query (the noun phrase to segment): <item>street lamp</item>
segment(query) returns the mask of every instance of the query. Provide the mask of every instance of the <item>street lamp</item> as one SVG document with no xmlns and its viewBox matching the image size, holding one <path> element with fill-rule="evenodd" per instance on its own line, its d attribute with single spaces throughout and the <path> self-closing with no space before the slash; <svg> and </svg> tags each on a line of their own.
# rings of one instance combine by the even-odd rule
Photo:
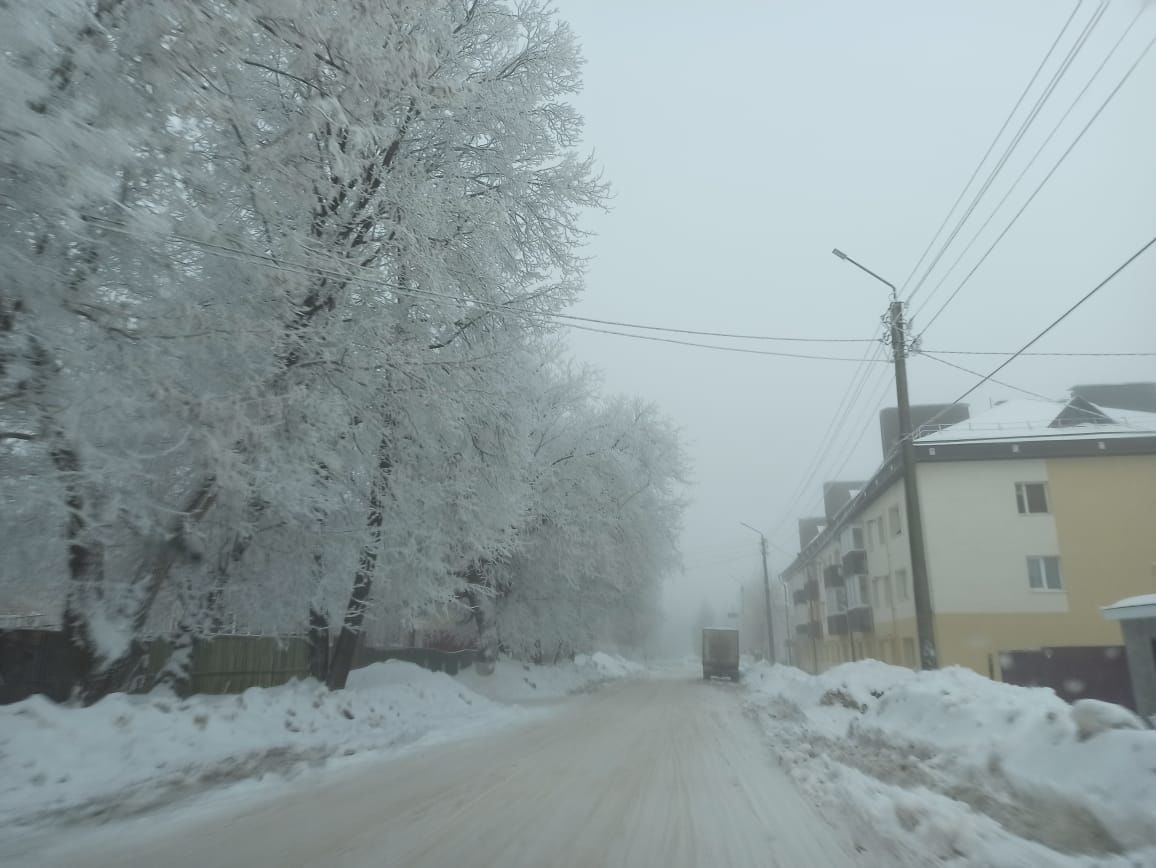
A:
<svg viewBox="0 0 1156 868">
<path fill-rule="evenodd" d="M 891 300 L 889 308 L 890 342 L 893 352 L 899 422 L 900 447 L 904 484 L 909 545 L 917 631 L 921 668 L 925 670 L 937 668 L 937 652 L 921 516 L 915 472 L 915 455 L 906 370 L 907 351 L 903 305 L 893 284 L 836 248 L 832 251 L 834 255 L 858 268 L 890 288 Z"/>
<path fill-rule="evenodd" d="M 776 659 L 773 631 L 773 626 L 770 591 L 769 573 L 767 559 L 767 551 L 768 541 L 766 536 L 763 532 L 749 524 L 740 521 L 739 524 L 759 535 L 760 539 L 760 548 L 762 557 L 765 597 L 765 612 L 768 634 L 768 640 L 769 662 L 773 665 Z"/>
<path fill-rule="evenodd" d="M 892 299 L 897 299 L 898 291 L 894 284 L 891 283 L 876 273 L 855 260 L 837 248 L 831 250 L 835 256 L 842 260 L 846 261 L 863 271 L 890 288 Z"/>
</svg>

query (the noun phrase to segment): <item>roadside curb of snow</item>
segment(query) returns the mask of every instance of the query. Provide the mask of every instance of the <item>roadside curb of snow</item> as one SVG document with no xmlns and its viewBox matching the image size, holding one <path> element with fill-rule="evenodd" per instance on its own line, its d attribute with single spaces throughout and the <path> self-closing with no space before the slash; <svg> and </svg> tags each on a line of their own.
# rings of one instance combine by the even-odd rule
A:
<svg viewBox="0 0 1156 868">
<path fill-rule="evenodd" d="M 512 659 L 499 660 L 491 674 L 483 675 L 471 670 L 465 670 L 456 677 L 471 690 L 496 702 L 516 704 L 528 702 L 559 700 L 569 696 L 594 693 L 612 684 L 643 677 L 647 670 L 641 665 L 615 655 L 597 652 L 591 655 L 577 655 L 573 661 L 550 665 L 538 665 Z"/>
<path fill-rule="evenodd" d="M 964 866 L 1131 866 L 1156 863 L 1156 809 L 1139 796 L 1109 791 L 1093 774 L 1084 774 L 1083 789 L 1060 786 L 1055 779 L 1067 771 L 1042 764 L 1054 752 L 1053 764 L 1095 763 L 1113 767 L 1127 765 L 1129 753 L 1153 759 L 1156 733 L 1106 732 L 1132 723 L 1089 705 L 1073 716 L 1068 706 L 1048 691 L 999 685 L 968 672 L 916 673 L 872 661 L 838 667 L 817 677 L 786 667 L 760 667 L 746 682 L 745 711 L 761 725 L 782 765 L 807 795 L 849 821 L 874 847 L 888 849 L 896 864 L 926 864 L 927 856 Z M 1156 770 L 1141 765 L 1131 786 L 1156 788 Z M 974 708 L 956 707 L 969 690 L 975 691 Z M 1090 734 L 1074 717 L 1092 717 Z"/>
<path fill-rule="evenodd" d="M 298 681 L 274 688 L 253 688 L 238 695 L 193 697 L 183 700 L 161 693 L 139 696 L 115 694 L 88 708 L 59 706 L 39 696 L 0 709 L 0 825 L 8 834 L 71 823 L 97 824 L 140 815 L 222 786 L 273 775 L 288 779 L 340 759 L 375 754 L 382 759 L 444 741 L 463 738 L 527 719 L 527 710 L 496 703 L 473 692 L 449 676 L 395 661 L 358 670 L 346 690 L 331 692 L 313 680 Z"/>
</svg>

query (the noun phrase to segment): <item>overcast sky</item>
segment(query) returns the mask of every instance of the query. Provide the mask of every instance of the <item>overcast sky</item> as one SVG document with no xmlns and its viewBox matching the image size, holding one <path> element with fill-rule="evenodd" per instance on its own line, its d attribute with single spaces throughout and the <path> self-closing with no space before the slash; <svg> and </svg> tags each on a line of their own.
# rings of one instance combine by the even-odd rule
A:
<svg viewBox="0 0 1156 868">
<path fill-rule="evenodd" d="M 927 2 L 682 2 L 678 0 L 557 0 L 585 49 L 585 90 L 576 101 L 586 120 L 586 145 L 594 150 L 615 193 L 611 212 L 591 215 L 587 291 L 575 314 L 701 330 L 822 338 L 871 338 L 887 305 L 887 289 L 830 254 L 836 245 L 897 285 L 904 282 L 1075 5 L 1051 0 Z M 756 570 L 757 537 L 738 525 L 743 521 L 771 532 L 773 568 L 782 568 L 797 549 L 796 517 L 818 513 L 823 479 L 867 479 L 881 461 L 877 410 L 894 402 L 889 363 L 874 364 L 856 393 L 845 427 L 802 496 L 793 500 L 859 364 L 711 351 L 575 331 L 573 353 L 603 369 L 607 391 L 635 393 L 655 402 L 682 427 L 695 471 L 683 542 L 686 573 L 671 582 L 672 597 L 696 608 L 703 598 L 728 607 L 735 582 Z M 925 349 L 1014 351 L 1156 234 L 1156 49 L 1142 63 L 1016 224 L 923 338 Z M 1119 0 L 1111 5 L 956 241 L 912 301 L 916 329 L 930 317 L 1007 224 L 1156 33 L 1153 3 L 960 266 L 947 272 L 1141 7 L 1139 0 Z M 1154 249 L 1032 349 L 1057 352 L 1156 351 L 1156 256 Z M 1156 380 L 1156 359 L 1021 358 L 1000 376 L 1011 384 L 1059 398 L 1075 383 Z M 913 403 L 950 402 L 978 379 L 917 356 L 908 366 Z M 1011 126 L 1015 131 L 1097 5 L 1087 1 Z M 858 358 L 874 348 L 864 343 L 780 344 L 746 342 L 735 346 Z M 990 385 L 969 398 L 973 413 L 1016 392 Z M 951 356 L 959 364 L 986 372 L 1001 358 Z"/>
</svg>

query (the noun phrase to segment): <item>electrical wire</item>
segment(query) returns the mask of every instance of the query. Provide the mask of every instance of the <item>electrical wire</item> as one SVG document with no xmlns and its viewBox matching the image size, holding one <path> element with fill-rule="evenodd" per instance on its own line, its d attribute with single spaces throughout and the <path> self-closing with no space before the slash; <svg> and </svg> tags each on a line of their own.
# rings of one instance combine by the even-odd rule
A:
<svg viewBox="0 0 1156 868">
<path fill-rule="evenodd" d="M 928 421 L 925 425 L 933 424 L 949 410 L 956 406 L 1009 365 L 1107 285 L 1135 261 L 1156 244 L 1156 237 L 1153 237 L 1102 280 L 1020 348 L 978 381 Z M 915 436 L 913 431 L 909 437 Z"/>
<path fill-rule="evenodd" d="M 940 364 L 974 376 L 984 376 L 980 372 L 938 357 L 934 354 L 923 351 L 921 355 L 934 361 Z M 1015 391 L 1048 401 L 1052 401 L 1053 399 L 1036 392 L 990 377 L 990 381 Z"/>
<path fill-rule="evenodd" d="M 920 336 L 928 330 L 963 289 L 1019 219 L 1110 103 L 1148 53 L 1156 41 L 1154 36 L 1110 93 L 998 236 L 921 330 Z M 923 311 L 995 217 L 1043 152 L 1128 34 L 1147 7 L 1141 7 L 1125 31 L 1117 41 L 1021 172 L 982 225 L 913 315 L 917 317 Z"/>
<path fill-rule="evenodd" d="M 819 447 L 801 477 L 801 482 L 794 487 L 783 512 L 773 524 L 768 536 L 776 534 L 790 519 L 795 508 L 795 503 L 809 488 L 834 444 L 840 435 L 856 403 L 864 393 L 864 387 L 872 369 L 869 362 L 878 361 L 883 352 L 881 345 L 874 353 L 868 352 L 863 359 L 863 363 L 853 374 L 819 443 Z M 883 330 L 882 324 L 875 334 Z"/>
<path fill-rule="evenodd" d="M 1118 352 L 1113 351 L 1099 352 L 1056 352 L 1024 352 L 1019 355 L 1026 357 L 1089 357 L 1093 358 L 1102 357 L 1112 358 L 1117 357 L 1127 358 L 1138 357 L 1156 357 L 1156 352 L 1130 352 L 1126 351 Z M 999 351 L 977 350 L 973 351 L 961 350 L 924 350 L 920 349 L 918 354 L 931 355 L 1002 356 L 1009 355 L 1011 351 Z"/>
<path fill-rule="evenodd" d="M 1106 8 L 1106 3 L 1101 0 L 1097 10 L 1085 25 L 1082 31 L 1024 120 L 947 238 L 907 297 L 907 303 L 913 299 L 977 207 L 1033 123 L 1076 57 L 1080 53 L 1091 33 L 1099 23 Z M 1027 86 L 998 133 L 948 215 L 949 219 L 991 152 L 1037 79 L 1067 30 L 1082 4 L 1077 2 L 1071 13 L 1034 73 Z"/>
<path fill-rule="evenodd" d="M 801 359 L 852 362 L 861 364 L 863 360 L 854 357 L 832 356 L 761 350 L 742 347 L 734 347 L 685 341 L 677 339 L 637 334 L 566 323 L 561 323 L 566 327 L 577 330 L 655 342 L 722 351 L 756 355 Z M 886 361 L 884 358 L 876 361 Z"/>
<path fill-rule="evenodd" d="M 354 271 L 342 271 L 313 264 L 289 261 L 237 247 L 222 245 L 174 233 L 167 233 L 165 239 L 199 247 L 212 254 L 236 260 L 258 262 L 267 267 L 304 276 L 324 277 L 367 283 L 400 295 L 458 303 L 469 306 L 551 320 L 586 323 L 676 334 L 767 342 L 835 343 L 872 343 L 873 339 L 851 338 L 821 338 L 748 334 L 734 332 L 696 330 L 620 321 L 553 312 L 528 310 L 505 303 L 499 304 L 388 283 L 369 267 L 349 266 Z M 126 224 L 100 217 L 89 217 L 88 221 L 137 240 L 150 241 L 150 237 L 132 232 Z M 689 344 L 714 349 L 732 349 L 713 345 Z M 369 271 L 369 276 L 358 275 L 355 270 Z M 830 357 L 800 355 L 799 358 L 826 358 Z M 793 355 L 789 354 L 767 353 L 771 355 Z M 588 327 L 587 331 L 600 331 Z M 857 359 L 834 359 L 852 361 Z"/>
<path fill-rule="evenodd" d="M 868 413 L 859 424 L 849 429 L 851 435 L 845 439 L 839 451 L 842 455 L 842 459 L 832 472 L 828 474 L 828 478 L 837 480 L 867 434 L 875 429 L 872 423 L 881 407 L 886 401 L 886 396 L 894 383 L 894 373 L 890 371 L 890 376 L 885 376 L 877 383 L 883 388 L 873 390 L 874 398 L 867 402 Z M 820 491 L 817 496 L 809 501 L 803 515 L 819 511 L 824 504 L 824 492 Z M 789 516 L 797 511 L 797 504 L 792 503 L 788 508 Z"/>
</svg>

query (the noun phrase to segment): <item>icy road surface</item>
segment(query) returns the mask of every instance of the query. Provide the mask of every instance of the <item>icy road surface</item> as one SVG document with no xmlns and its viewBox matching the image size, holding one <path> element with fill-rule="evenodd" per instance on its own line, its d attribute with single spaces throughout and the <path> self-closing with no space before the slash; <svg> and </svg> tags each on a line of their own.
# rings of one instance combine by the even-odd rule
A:
<svg viewBox="0 0 1156 868">
<path fill-rule="evenodd" d="M 742 714 L 740 691 L 727 684 L 668 678 L 636 681 L 567 700 L 554 712 L 501 732 L 384 761 L 301 775 L 265 800 L 242 800 L 226 792 L 209 797 L 210 804 L 67 836 L 66 841 L 25 864 L 122 868 L 130 866 L 246 866 L 405 866 L 409 868 L 463 868 L 537 866 L 737 866 L 846 866 L 866 864 L 842 835 L 801 798 L 789 778 L 779 769 L 753 722 Z"/>
</svg>

